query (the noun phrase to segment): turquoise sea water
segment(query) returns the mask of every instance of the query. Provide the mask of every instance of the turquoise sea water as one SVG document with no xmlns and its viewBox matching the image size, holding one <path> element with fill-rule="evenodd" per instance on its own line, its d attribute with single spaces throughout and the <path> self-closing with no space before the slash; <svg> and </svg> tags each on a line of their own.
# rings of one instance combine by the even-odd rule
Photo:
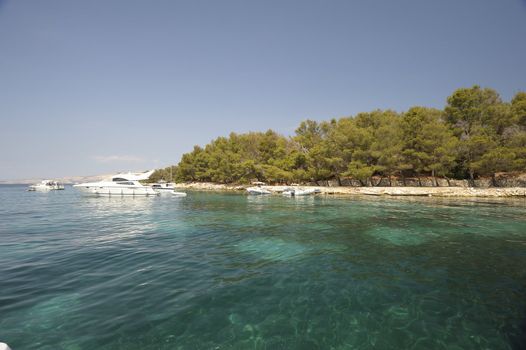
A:
<svg viewBox="0 0 526 350">
<path fill-rule="evenodd" d="M 0 339 L 15 349 L 424 349 L 519 349 L 526 346 L 526 200 L 475 201 L 465 200 L 318 197 L 314 198 L 251 197 L 245 195 L 190 192 L 187 198 L 108 198 L 84 197 L 71 188 L 49 193 L 33 193 L 20 186 L 0 186 Z"/>
</svg>

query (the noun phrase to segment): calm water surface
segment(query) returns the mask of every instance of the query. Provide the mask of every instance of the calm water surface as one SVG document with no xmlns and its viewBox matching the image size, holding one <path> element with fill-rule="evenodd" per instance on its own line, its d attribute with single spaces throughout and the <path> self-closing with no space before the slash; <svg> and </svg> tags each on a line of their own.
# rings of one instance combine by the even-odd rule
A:
<svg viewBox="0 0 526 350">
<path fill-rule="evenodd" d="M 71 188 L 49 193 L 32 193 L 19 186 L 0 186 L 0 339 L 16 349 L 444 349 L 519 349 L 526 344 L 526 200 L 486 201 L 425 199 L 337 198 L 324 197 L 308 198 L 252 197 L 236 194 L 191 193 L 185 198 L 108 198 L 84 197 Z"/>
</svg>

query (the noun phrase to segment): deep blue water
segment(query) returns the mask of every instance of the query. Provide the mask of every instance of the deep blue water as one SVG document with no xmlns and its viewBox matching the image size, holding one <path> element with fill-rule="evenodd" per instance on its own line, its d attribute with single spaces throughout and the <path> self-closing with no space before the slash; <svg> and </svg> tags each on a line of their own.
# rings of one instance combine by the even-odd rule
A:
<svg viewBox="0 0 526 350">
<path fill-rule="evenodd" d="M 22 186 L 0 186 L 0 339 L 15 349 L 450 349 L 519 349 L 526 344 L 526 200 L 475 201 L 469 200 L 316 197 L 311 198 L 251 197 L 245 195 L 191 192 L 187 198 L 110 198 L 84 197 L 71 188 L 48 193 L 25 192 Z"/>
</svg>

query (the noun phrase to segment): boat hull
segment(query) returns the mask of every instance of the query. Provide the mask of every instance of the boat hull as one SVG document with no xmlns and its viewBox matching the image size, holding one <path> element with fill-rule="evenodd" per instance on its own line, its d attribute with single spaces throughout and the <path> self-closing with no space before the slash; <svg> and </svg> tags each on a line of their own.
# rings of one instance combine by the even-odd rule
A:
<svg viewBox="0 0 526 350">
<path fill-rule="evenodd" d="M 161 195 L 169 195 L 176 191 L 172 188 L 172 189 L 165 188 L 159 189 L 161 188 L 152 188 L 155 192 Z"/>
<path fill-rule="evenodd" d="M 30 186 L 28 189 L 28 191 L 32 191 L 47 192 L 52 190 L 52 188 L 40 186 Z"/>
<path fill-rule="evenodd" d="M 64 187 L 62 186 L 29 186 L 28 191 L 33 191 L 46 192 L 54 190 L 64 190 Z"/>
<path fill-rule="evenodd" d="M 119 186 L 111 187 L 98 187 L 86 186 L 82 187 L 78 186 L 77 189 L 79 189 L 82 193 L 100 196 L 156 196 L 160 194 L 150 188 L 146 187 L 117 187 Z"/>
<path fill-rule="evenodd" d="M 263 188 L 257 187 L 251 187 L 246 189 L 247 193 L 251 195 L 268 195 L 272 193 L 268 190 Z"/>
<path fill-rule="evenodd" d="M 300 189 L 291 189 L 293 190 L 288 190 L 283 192 L 282 194 L 285 196 L 305 196 L 319 194 L 321 190 L 317 189 L 308 189 L 304 190 Z"/>
<path fill-rule="evenodd" d="M 169 193 L 172 194 L 170 195 L 177 197 L 186 197 L 187 195 L 187 194 L 183 192 L 179 192 L 173 191 Z"/>
</svg>

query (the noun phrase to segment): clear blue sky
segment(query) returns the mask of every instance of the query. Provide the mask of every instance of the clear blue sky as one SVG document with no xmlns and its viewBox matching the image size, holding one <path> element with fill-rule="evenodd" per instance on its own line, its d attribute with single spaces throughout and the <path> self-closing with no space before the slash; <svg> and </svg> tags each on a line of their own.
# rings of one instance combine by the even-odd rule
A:
<svg viewBox="0 0 526 350">
<path fill-rule="evenodd" d="M 223 0 L 219 1 L 45 0 L 0 0 L 0 179 L 9 179 L 109 173 L 121 170 L 139 170 L 177 163 L 182 153 L 190 151 L 194 144 L 205 144 L 213 138 L 230 133 L 273 129 L 289 136 L 302 119 L 325 120 L 380 108 L 391 108 L 402 112 L 415 104 L 442 108 L 447 97 L 457 88 L 475 84 L 496 89 L 507 101 L 519 90 L 526 90 L 526 0 L 361 0 L 351 1 Z"/>
</svg>

